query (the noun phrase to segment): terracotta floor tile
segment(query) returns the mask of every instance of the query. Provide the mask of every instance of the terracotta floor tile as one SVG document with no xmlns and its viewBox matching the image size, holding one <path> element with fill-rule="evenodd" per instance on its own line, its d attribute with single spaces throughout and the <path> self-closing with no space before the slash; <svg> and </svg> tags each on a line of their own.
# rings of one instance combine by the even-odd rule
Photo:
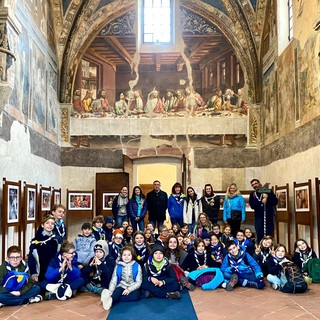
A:
<svg viewBox="0 0 320 320">
<path fill-rule="evenodd" d="M 225 319 L 232 320 L 255 320 L 259 319 L 278 320 L 289 320 L 294 319 L 301 320 L 320 319 L 320 285 L 312 284 L 308 292 L 304 294 L 285 294 L 275 291 L 268 287 L 263 290 L 252 289 L 237 287 L 232 292 L 227 292 L 223 289 L 218 289 L 214 291 L 205 291 L 198 289 L 190 294 L 199 320 Z M 42 303 L 16 307 L 4 307 L 0 309 L 0 320 L 61 320 L 65 319 L 72 320 L 106 320 L 108 313 L 102 307 L 98 296 L 90 294 L 79 294 L 76 298 L 66 301 L 59 301 L 55 300 L 42 302 Z M 163 319 L 163 315 L 159 315 L 159 319 Z"/>
</svg>

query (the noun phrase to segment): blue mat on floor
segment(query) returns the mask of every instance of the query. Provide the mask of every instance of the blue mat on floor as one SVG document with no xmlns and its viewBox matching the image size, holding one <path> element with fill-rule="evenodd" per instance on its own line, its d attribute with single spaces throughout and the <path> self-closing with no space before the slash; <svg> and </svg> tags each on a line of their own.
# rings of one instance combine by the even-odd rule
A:
<svg viewBox="0 0 320 320">
<path fill-rule="evenodd" d="M 126 320 L 130 319 L 145 320 L 149 319 L 156 320 L 160 319 L 187 320 L 196 320 L 198 319 L 190 297 L 188 291 L 184 290 L 180 292 L 181 294 L 181 299 L 179 300 L 162 299 L 153 297 L 148 299 L 142 299 L 138 301 L 134 302 L 121 302 L 112 307 L 108 316 L 106 320 Z"/>
</svg>

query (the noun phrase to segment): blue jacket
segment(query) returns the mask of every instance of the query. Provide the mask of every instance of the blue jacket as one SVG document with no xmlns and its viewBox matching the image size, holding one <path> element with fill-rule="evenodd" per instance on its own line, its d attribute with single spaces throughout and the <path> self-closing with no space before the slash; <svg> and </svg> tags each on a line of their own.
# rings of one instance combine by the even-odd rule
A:
<svg viewBox="0 0 320 320">
<path fill-rule="evenodd" d="M 129 200 L 128 207 L 128 214 L 131 219 L 134 219 L 138 217 L 142 220 L 143 220 L 146 214 L 147 210 L 147 203 L 146 199 L 142 199 L 142 205 L 141 209 L 140 216 L 138 216 L 138 204 L 136 198 L 134 197 Z"/>
<path fill-rule="evenodd" d="M 181 194 L 179 203 L 173 194 L 171 194 L 168 199 L 168 211 L 171 218 L 174 218 L 183 219 L 183 211 L 184 203 L 186 200 L 185 195 L 183 194 Z"/>
<path fill-rule="evenodd" d="M 60 267 L 63 262 L 63 259 L 60 252 L 50 261 L 46 274 L 45 272 L 45 279 L 50 283 L 58 283 L 58 282 L 61 278 L 62 272 L 59 271 Z M 75 256 L 72 261 L 72 271 L 68 268 L 65 269 L 66 278 L 65 276 L 64 281 L 64 282 L 70 284 L 74 281 L 80 278 L 81 278 L 81 274 L 80 270 L 77 265 L 77 260 Z"/>
<path fill-rule="evenodd" d="M 263 274 L 261 268 L 257 262 L 247 253 L 246 252 L 244 248 L 240 246 L 240 251 L 241 253 L 238 259 L 235 260 L 231 255 L 229 252 L 227 256 L 226 255 L 222 263 L 221 270 L 224 274 L 224 272 L 233 273 L 236 271 L 241 275 L 249 274 L 253 272 L 257 278 L 264 275 Z"/>
<path fill-rule="evenodd" d="M 242 195 L 236 195 L 235 197 L 231 198 L 229 198 L 225 197 L 224 204 L 223 217 L 223 221 L 227 221 L 227 219 L 231 219 L 231 209 L 234 210 L 240 210 L 242 213 L 241 221 L 245 221 L 246 217 L 246 204 L 244 199 Z"/>
</svg>

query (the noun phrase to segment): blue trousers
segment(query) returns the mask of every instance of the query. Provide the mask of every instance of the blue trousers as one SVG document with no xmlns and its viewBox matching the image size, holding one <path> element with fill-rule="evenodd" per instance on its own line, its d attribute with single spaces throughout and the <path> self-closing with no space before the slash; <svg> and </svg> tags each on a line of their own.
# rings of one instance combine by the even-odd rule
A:
<svg viewBox="0 0 320 320">
<path fill-rule="evenodd" d="M 241 273 L 237 273 L 238 277 L 238 284 L 241 285 L 242 285 L 243 281 L 246 280 L 249 282 L 255 282 L 258 280 L 253 272 L 250 273 L 246 273 L 242 274 Z M 223 275 L 226 280 L 230 280 L 230 279 L 233 274 L 234 273 L 228 272 L 224 272 Z"/>
<path fill-rule="evenodd" d="M 177 224 L 181 227 L 183 223 L 183 218 L 170 218 L 171 220 L 172 225 L 175 224 Z"/>
<path fill-rule="evenodd" d="M 129 293 L 129 295 L 122 295 L 124 288 L 120 287 L 117 287 L 112 294 L 112 305 L 113 305 L 118 302 L 124 302 L 135 301 L 139 300 L 140 296 L 140 294 L 139 290 L 135 290 L 135 291 Z"/>
<path fill-rule="evenodd" d="M 29 290 L 25 293 L 19 296 L 16 296 L 7 291 L 8 292 L 1 292 L 0 295 L 0 303 L 10 306 L 15 306 L 25 304 L 29 302 L 29 298 L 34 297 L 40 293 L 40 287 L 36 285 Z"/>
<path fill-rule="evenodd" d="M 144 231 L 144 220 L 143 218 L 141 219 L 138 221 L 137 221 L 134 219 L 130 219 L 132 227 L 133 227 L 134 232 L 136 232 L 138 230 L 138 226 L 140 231 Z"/>
<path fill-rule="evenodd" d="M 150 292 L 159 298 L 166 298 L 167 293 L 170 292 L 180 291 L 180 286 L 178 282 L 177 281 L 172 283 L 166 284 L 160 287 L 156 286 L 151 282 L 147 280 L 143 280 L 141 288 Z"/>
<path fill-rule="evenodd" d="M 117 216 L 116 221 L 116 223 L 117 227 L 121 227 L 123 222 L 124 221 L 128 221 L 128 217 L 126 216 Z"/>
</svg>

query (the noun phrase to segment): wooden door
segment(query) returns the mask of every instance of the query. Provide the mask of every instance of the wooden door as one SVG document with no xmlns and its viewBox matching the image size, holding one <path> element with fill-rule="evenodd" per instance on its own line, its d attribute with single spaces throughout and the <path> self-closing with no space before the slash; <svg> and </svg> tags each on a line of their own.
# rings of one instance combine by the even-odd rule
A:
<svg viewBox="0 0 320 320">
<path fill-rule="evenodd" d="M 111 201 L 106 201 L 113 199 L 113 197 L 119 193 L 122 186 L 128 186 L 129 196 L 130 198 L 129 181 L 129 174 L 125 172 L 118 172 L 116 173 L 97 173 L 96 176 L 96 215 L 101 214 L 105 216 L 113 216 L 111 208 Z"/>
<path fill-rule="evenodd" d="M 147 196 L 147 193 L 153 190 L 153 184 L 140 184 L 140 186 L 144 195 Z M 149 220 L 148 215 L 149 217 L 149 215 L 148 211 L 144 219 L 145 226 L 147 224 Z"/>
</svg>

